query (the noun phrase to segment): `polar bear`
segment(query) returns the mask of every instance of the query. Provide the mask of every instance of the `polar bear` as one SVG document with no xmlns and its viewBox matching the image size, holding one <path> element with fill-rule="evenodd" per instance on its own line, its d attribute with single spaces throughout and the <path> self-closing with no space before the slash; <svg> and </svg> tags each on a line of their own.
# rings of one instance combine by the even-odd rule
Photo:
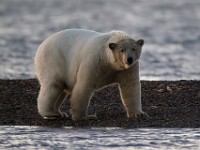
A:
<svg viewBox="0 0 200 150">
<path fill-rule="evenodd" d="M 98 32 L 80 29 L 67 29 L 51 36 L 42 43 L 37 50 L 35 58 L 35 71 L 41 87 L 40 88 L 39 95 L 37 101 L 38 110 L 40 115 L 46 119 L 53 119 L 57 117 L 63 117 L 68 115 L 60 111 L 60 108 L 67 95 L 71 96 L 70 102 L 71 106 L 70 112 L 74 121 L 89 119 L 94 119 L 95 116 L 87 114 L 87 109 L 89 104 L 90 98 L 95 90 L 99 89 L 107 85 L 117 83 L 119 88 L 122 101 L 127 113 L 128 118 L 140 116 L 146 114 L 142 111 L 141 98 L 141 86 L 139 76 L 139 59 L 141 54 L 141 50 L 144 43 L 144 39 L 135 40 L 123 31 L 112 31 L 108 33 L 100 33 Z"/>
</svg>

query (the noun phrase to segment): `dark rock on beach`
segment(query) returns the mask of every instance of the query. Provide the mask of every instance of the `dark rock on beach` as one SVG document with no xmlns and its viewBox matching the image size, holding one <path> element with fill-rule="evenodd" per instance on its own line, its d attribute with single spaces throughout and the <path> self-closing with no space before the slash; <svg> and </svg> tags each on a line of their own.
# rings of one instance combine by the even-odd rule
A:
<svg viewBox="0 0 200 150">
<path fill-rule="evenodd" d="M 195 128 L 200 128 L 200 81 L 141 81 L 142 85 L 142 98 L 143 110 L 150 116 L 133 119 L 127 119 L 125 110 L 121 101 L 118 89 L 116 85 L 112 85 L 95 92 L 91 100 L 89 108 L 89 114 L 97 114 L 97 120 L 73 122 L 70 117 L 68 118 L 62 118 L 54 120 L 45 120 L 41 118 L 37 111 L 37 97 L 39 90 L 39 85 L 37 80 L 33 79 L 26 80 L 0 80 L 0 125 L 17 125 L 40 126 L 47 126 L 60 127 L 64 126 L 85 127 L 121 127 L 128 128 L 143 127 L 145 128 L 154 127 L 186 128 L 190 127 Z M 70 104 L 70 100 L 68 97 L 62 107 L 62 111 L 63 111 L 69 114 Z"/>
</svg>

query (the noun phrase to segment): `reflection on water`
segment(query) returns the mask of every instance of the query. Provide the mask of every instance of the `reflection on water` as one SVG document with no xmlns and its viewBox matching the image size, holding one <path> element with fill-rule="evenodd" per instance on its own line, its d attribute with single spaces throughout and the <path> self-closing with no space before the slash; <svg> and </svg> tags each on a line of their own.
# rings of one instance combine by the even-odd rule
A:
<svg viewBox="0 0 200 150">
<path fill-rule="evenodd" d="M 57 128 L 39 127 L 17 126 L 0 126 L 0 149 L 10 148 L 25 149 L 88 149 L 145 149 L 200 149 L 200 128 L 176 129 L 163 129 L 165 128 L 157 129 L 133 129 L 111 128 L 94 128 L 90 129 L 78 128 Z"/>
<path fill-rule="evenodd" d="M 43 40 L 50 35 L 61 30 L 69 28 L 80 28 L 93 30 L 101 32 L 107 32 L 113 30 L 121 30 L 127 32 L 136 39 L 144 38 L 145 42 L 141 59 L 141 80 L 166 80 L 189 79 L 200 79 L 200 54 L 199 50 L 200 36 L 200 0 L 153 0 L 149 1 L 131 0 L 116 0 L 112 1 L 104 0 L 32 0 L 0 0 L 0 78 L 31 78 L 35 77 L 33 64 L 36 49 Z"/>
</svg>

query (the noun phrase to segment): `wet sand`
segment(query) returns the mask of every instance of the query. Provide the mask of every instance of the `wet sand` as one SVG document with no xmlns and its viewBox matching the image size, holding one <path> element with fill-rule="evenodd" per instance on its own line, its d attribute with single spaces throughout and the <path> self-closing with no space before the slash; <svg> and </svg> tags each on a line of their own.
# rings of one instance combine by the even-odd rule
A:
<svg viewBox="0 0 200 150">
<path fill-rule="evenodd" d="M 126 128 L 145 127 L 155 127 L 186 128 L 200 128 L 200 81 L 151 81 L 141 81 L 142 85 L 142 97 L 143 109 L 151 117 L 147 118 L 127 119 L 125 111 L 120 98 L 118 89 L 116 85 L 109 86 L 101 90 L 95 92 L 91 100 L 89 108 L 89 114 L 96 114 L 99 120 L 84 121 L 74 122 L 69 118 L 63 118 L 55 120 L 45 120 L 40 117 L 37 111 L 37 101 L 36 101 L 39 90 L 39 85 L 36 79 L 16 80 L 6 80 L 0 79 L 0 112 L 1 116 L 0 121 L 0 125 L 17 125 L 40 126 L 47 126 L 60 127 L 64 126 L 85 127 L 122 127 Z M 68 98 L 62 107 L 63 111 L 69 114 L 70 104 Z"/>
</svg>

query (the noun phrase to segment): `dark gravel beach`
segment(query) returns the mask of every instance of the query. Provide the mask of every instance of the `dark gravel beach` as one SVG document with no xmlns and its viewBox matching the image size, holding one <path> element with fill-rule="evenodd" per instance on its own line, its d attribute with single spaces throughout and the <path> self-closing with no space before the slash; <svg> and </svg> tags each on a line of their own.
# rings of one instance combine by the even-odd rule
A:
<svg viewBox="0 0 200 150">
<path fill-rule="evenodd" d="M 119 92 L 116 85 L 109 86 L 101 90 L 95 92 L 91 100 L 89 110 L 89 114 L 93 114 L 96 113 L 98 120 L 74 122 L 70 118 L 66 118 L 54 120 L 45 120 L 40 117 L 37 111 L 37 101 L 36 101 L 39 89 L 39 85 L 36 79 L 29 79 L 27 80 L 0 80 L 0 112 L 1 116 L 0 121 L 0 125 L 17 125 L 40 126 L 54 126 L 58 127 L 63 126 L 86 127 L 123 127 L 127 128 L 144 127 L 160 127 L 183 128 L 191 127 L 195 128 L 200 127 L 200 81 L 141 81 L 142 85 L 142 96 L 143 110 L 149 114 L 150 118 L 139 118 L 130 120 L 126 118 L 126 114 L 120 99 Z M 62 108 L 65 112 L 69 113 L 69 99 L 67 99 Z"/>
</svg>

